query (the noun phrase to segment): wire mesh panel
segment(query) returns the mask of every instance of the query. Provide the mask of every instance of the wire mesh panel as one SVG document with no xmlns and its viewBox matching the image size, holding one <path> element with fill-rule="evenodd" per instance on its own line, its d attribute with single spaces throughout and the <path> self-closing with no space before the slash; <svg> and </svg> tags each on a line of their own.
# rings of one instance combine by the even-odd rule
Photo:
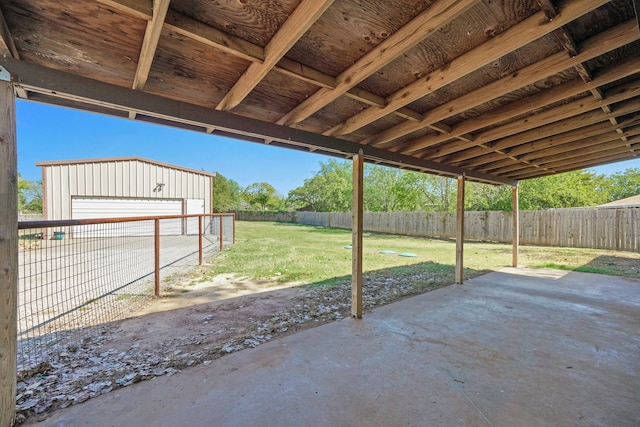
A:
<svg viewBox="0 0 640 427">
<path fill-rule="evenodd" d="M 220 250 L 220 230 L 222 230 L 224 246 L 230 245 L 233 239 L 225 234 L 232 233 L 234 216 L 215 216 L 151 218 L 124 220 L 98 220 L 44 221 L 20 223 L 19 238 L 18 321 L 18 369 L 22 370 L 47 360 L 56 359 L 56 345 L 100 333 L 100 326 L 125 318 L 154 295 L 155 271 L 160 273 L 158 280 L 198 265 L 200 240 L 205 255 L 213 254 Z M 156 258 L 156 242 L 160 251 Z M 159 235 L 155 235 L 157 220 Z M 202 228 L 202 240 L 198 235 Z"/>
</svg>

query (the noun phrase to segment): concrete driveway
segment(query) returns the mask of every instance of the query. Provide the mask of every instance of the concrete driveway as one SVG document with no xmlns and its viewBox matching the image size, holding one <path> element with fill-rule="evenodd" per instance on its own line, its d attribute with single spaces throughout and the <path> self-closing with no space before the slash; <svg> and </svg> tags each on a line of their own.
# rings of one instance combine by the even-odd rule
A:
<svg viewBox="0 0 640 427">
<path fill-rule="evenodd" d="M 201 365 L 169 377 L 162 377 L 121 389 L 56 413 L 38 426 L 468 426 L 640 426 L 640 282 L 608 276 L 548 270 L 505 269 L 467 281 L 464 286 L 451 286 L 379 308 L 359 320 L 347 319 L 305 331 L 215 360 L 208 366 Z"/>
</svg>

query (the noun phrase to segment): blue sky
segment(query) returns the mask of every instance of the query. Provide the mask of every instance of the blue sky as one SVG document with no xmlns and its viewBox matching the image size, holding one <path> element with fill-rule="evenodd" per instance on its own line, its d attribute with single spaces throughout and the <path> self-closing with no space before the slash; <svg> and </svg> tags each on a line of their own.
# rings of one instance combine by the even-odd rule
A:
<svg viewBox="0 0 640 427">
<path fill-rule="evenodd" d="M 186 167 L 220 173 L 236 181 L 244 187 L 255 182 L 269 182 L 284 196 L 291 190 L 303 184 L 304 179 L 311 177 L 320 168 L 319 164 L 329 158 L 321 155 L 280 148 L 138 122 L 26 101 L 17 100 L 18 169 L 22 176 L 33 181 L 41 180 L 41 171 L 34 162 L 43 161 L 130 156 L 137 156 Z M 595 168 L 595 172 L 608 174 L 631 168 L 640 168 L 640 159 Z"/>
</svg>

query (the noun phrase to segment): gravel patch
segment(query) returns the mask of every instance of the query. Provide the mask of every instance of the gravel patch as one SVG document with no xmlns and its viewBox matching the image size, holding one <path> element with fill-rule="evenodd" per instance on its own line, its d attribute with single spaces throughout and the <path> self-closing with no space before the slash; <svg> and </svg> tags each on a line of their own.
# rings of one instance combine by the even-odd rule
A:
<svg viewBox="0 0 640 427">
<path fill-rule="evenodd" d="M 49 413 L 135 383 L 166 375 L 172 375 L 184 369 L 200 364 L 208 365 L 215 359 L 234 352 L 255 347 L 274 338 L 350 316 L 351 300 L 351 284 L 347 279 L 334 286 L 296 288 L 295 297 L 278 298 L 274 305 L 280 309 L 268 312 L 252 310 L 252 304 L 261 297 L 251 295 L 238 298 L 209 312 L 204 308 L 192 308 L 186 311 L 185 318 L 190 328 L 176 328 L 176 332 L 151 343 L 133 340 L 123 344 L 120 322 L 102 327 L 99 334 L 69 343 L 49 354 L 50 360 L 30 369 L 19 372 L 17 378 L 16 425 L 31 420 L 44 420 Z M 413 295 L 439 288 L 453 283 L 453 269 L 430 270 L 407 267 L 392 275 L 373 272 L 364 275 L 363 300 L 365 311 Z"/>
</svg>

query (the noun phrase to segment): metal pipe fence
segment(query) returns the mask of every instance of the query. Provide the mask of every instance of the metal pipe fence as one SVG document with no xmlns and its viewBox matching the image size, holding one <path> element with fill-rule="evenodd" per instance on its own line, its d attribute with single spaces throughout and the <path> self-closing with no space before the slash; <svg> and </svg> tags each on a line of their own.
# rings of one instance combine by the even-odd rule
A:
<svg viewBox="0 0 640 427">
<path fill-rule="evenodd" d="M 27 369 L 45 361 L 55 361 L 58 346 L 71 342 L 81 342 L 83 338 L 100 333 L 100 327 L 126 317 L 160 292 L 160 281 L 172 275 L 183 273 L 201 263 L 203 258 L 221 251 L 235 242 L 235 216 L 231 214 L 205 214 L 177 216 L 19 222 L 18 321 L 18 371 Z"/>
</svg>

